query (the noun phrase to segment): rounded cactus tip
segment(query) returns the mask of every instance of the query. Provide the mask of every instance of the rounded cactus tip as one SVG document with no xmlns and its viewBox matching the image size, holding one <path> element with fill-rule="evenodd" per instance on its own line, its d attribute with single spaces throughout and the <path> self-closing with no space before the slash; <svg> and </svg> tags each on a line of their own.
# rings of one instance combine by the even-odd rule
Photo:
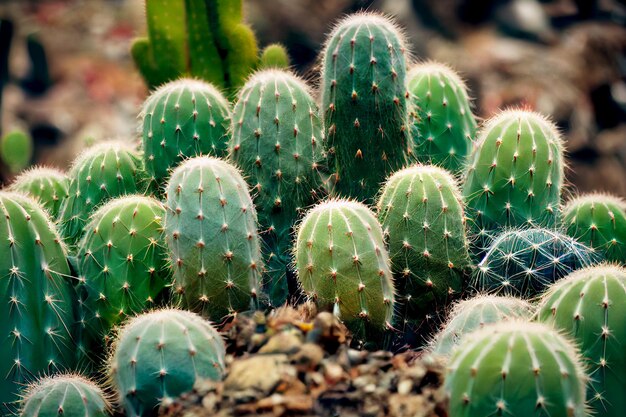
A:
<svg viewBox="0 0 626 417">
<path fill-rule="evenodd" d="M 107 140 L 101 141 L 92 146 L 85 149 L 78 155 L 72 164 L 72 167 L 79 167 L 83 165 L 85 161 L 89 160 L 95 156 L 110 150 L 121 151 L 126 151 L 133 154 L 137 152 L 137 147 L 134 141 L 126 141 L 122 139 L 111 139 Z"/>
<path fill-rule="evenodd" d="M 407 74 L 407 79 L 411 79 L 423 75 L 439 74 L 446 78 L 450 79 L 455 84 L 459 86 L 467 100 L 467 86 L 464 80 L 457 71 L 453 69 L 450 65 L 438 61 L 428 60 L 429 61 L 419 62 L 413 65 L 409 70 Z"/>
<path fill-rule="evenodd" d="M 163 84 L 153 91 L 150 96 L 144 103 L 144 110 L 151 97 L 158 97 L 167 96 L 171 93 L 185 89 L 193 91 L 204 91 L 213 96 L 222 100 L 227 104 L 227 100 L 225 97 L 223 92 L 215 85 L 207 81 L 195 78 L 183 77 Z"/>
<path fill-rule="evenodd" d="M 34 179 L 37 179 L 41 177 L 51 177 L 58 178 L 62 180 L 67 178 L 66 173 L 57 168 L 46 166 L 38 166 L 33 166 L 23 171 L 15 178 L 14 183 L 29 182 Z"/>
<path fill-rule="evenodd" d="M 563 212 L 568 212 L 570 209 L 579 205 L 590 203 L 607 203 L 612 204 L 622 209 L 622 210 L 626 210 L 626 202 L 623 198 L 609 193 L 603 192 L 590 192 L 592 193 L 583 194 L 575 197 L 566 202 Z"/>
<path fill-rule="evenodd" d="M 560 151 L 564 152 L 564 141 L 561 132 L 551 118 L 543 114 L 530 109 L 521 107 L 522 108 L 509 108 L 501 111 L 496 115 L 486 121 L 478 136 L 477 147 L 483 142 L 495 126 L 504 125 L 515 121 L 526 122 L 530 127 L 537 126 L 541 128 L 545 137 L 552 142 L 557 145 Z"/>
<path fill-rule="evenodd" d="M 291 81 L 301 86 L 309 95 L 313 96 L 314 94 L 313 90 L 309 84 L 305 80 L 288 69 L 269 67 L 271 68 L 262 68 L 251 73 L 246 81 L 244 88 L 240 89 L 239 94 L 240 98 L 245 91 L 245 87 L 254 84 L 265 84 L 279 80 Z"/>
</svg>

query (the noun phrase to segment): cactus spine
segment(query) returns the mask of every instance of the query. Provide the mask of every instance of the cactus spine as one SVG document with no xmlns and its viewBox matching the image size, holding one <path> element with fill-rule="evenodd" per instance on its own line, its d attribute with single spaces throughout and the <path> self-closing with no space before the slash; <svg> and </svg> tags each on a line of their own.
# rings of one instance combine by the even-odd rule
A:
<svg viewBox="0 0 626 417">
<path fill-rule="evenodd" d="M 626 315 L 626 272 L 624 268 L 612 265 L 602 265 L 576 271 L 550 288 L 543 296 L 538 311 L 538 320 L 550 324 L 565 332 L 577 342 L 590 373 L 590 383 L 588 389 L 588 398 L 596 416 L 617 417 L 622 416 L 626 407 L 626 398 L 624 394 L 626 383 L 626 325 L 623 320 Z"/>
<path fill-rule="evenodd" d="M 404 39 L 397 27 L 388 18 L 374 14 L 362 13 L 342 19 L 331 34 L 323 51 L 322 86 L 322 107 L 328 145 L 329 167 L 334 173 L 334 188 L 337 194 L 371 202 L 387 175 L 407 164 L 407 152 L 412 152 L 413 146 L 408 129 L 405 50 Z"/>
<path fill-rule="evenodd" d="M 415 114 L 415 119 L 411 125 L 411 135 L 415 144 L 415 157 L 419 162 L 437 165 L 447 169 L 454 173 L 460 173 L 465 167 L 467 158 L 472 148 L 472 141 L 476 134 L 477 125 L 471 110 L 466 86 L 457 73 L 445 65 L 434 62 L 427 62 L 415 66 L 408 72 L 408 87 Z"/>
<path fill-rule="evenodd" d="M 141 113 L 142 123 L 142 133 L 145 167 L 152 178 L 160 187 L 170 174 L 170 170 L 174 168 L 184 159 L 199 155 L 225 156 L 227 151 L 227 131 L 229 112 L 229 104 L 223 95 L 212 85 L 202 81 L 190 79 L 181 79 L 164 85 L 154 92 L 145 102 Z"/>
<path fill-rule="evenodd" d="M 216 321 L 229 314 L 250 309 L 257 301 L 259 279 L 263 266 L 257 229 L 257 215 L 245 181 L 235 167 L 219 159 L 208 157 L 196 157 L 180 165 L 173 173 L 167 186 L 166 241 L 174 270 L 174 290 L 183 307 L 203 314 Z"/>
<path fill-rule="evenodd" d="M 41 167 L 36 167 L 26 171 L 18 176 L 10 186 L 9 190 L 20 192 L 27 194 L 33 198 L 45 208 L 49 212 L 53 219 L 57 217 L 62 203 L 68 196 L 69 181 L 66 175 L 62 172 L 53 168 Z"/>
</svg>

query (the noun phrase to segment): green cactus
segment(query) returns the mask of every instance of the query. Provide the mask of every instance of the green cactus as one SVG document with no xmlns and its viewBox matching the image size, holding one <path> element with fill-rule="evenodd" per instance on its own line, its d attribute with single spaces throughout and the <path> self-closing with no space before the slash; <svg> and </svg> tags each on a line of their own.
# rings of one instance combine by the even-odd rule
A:
<svg viewBox="0 0 626 417">
<path fill-rule="evenodd" d="M 304 290 L 317 304 L 321 309 L 331 309 L 335 315 L 342 319 L 358 340 L 368 346 L 376 345 L 380 337 L 392 324 L 394 305 L 394 285 L 390 268 L 390 259 L 384 244 L 382 230 L 374 214 L 363 204 L 345 200 L 331 200 L 321 203 L 309 211 L 298 228 L 295 253 L 298 278 Z"/>
<path fill-rule="evenodd" d="M 154 306 L 164 295 L 165 289 L 171 282 L 164 240 L 163 222 L 165 215 L 165 207 L 153 198 L 141 196 L 125 196 L 110 201 L 99 208 L 84 228 L 85 234 L 78 246 L 77 255 L 77 264 L 82 312 L 81 322 L 85 329 L 85 353 L 89 356 L 100 349 L 112 328 L 122 322 L 127 316 L 136 314 Z"/>
<path fill-rule="evenodd" d="M 620 198 L 603 194 L 588 194 L 570 201 L 563 210 L 563 222 L 567 230 L 567 234 L 603 254 L 606 260 L 626 263 L 626 203 Z"/>
<path fill-rule="evenodd" d="M 3 337 L 0 341 L 0 405 L 15 401 L 25 382 L 40 374 L 52 374 L 61 370 L 74 368 L 76 360 L 73 336 L 73 329 L 76 322 L 74 307 L 76 296 L 69 278 L 70 274 L 66 250 L 58 233 L 47 213 L 31 198 L 16 193 L 0 192 L 0 233 L 2 245 L 0 261 L 0 333 Z"/>
<path fill-rule="evenodd" d="M 221 380 L 225 371 L 225 347 L 220 335 L 211 324 L 194 313 L 173 309 L 165 309 L 141 315 L 131 320 L 121 329 L 112 349 L 109 364 L 109 376 L 111 384 L 125 410 L 127 417 L 152 417 L 158 414 L 157 407 L 161 404 L 167 404 L 180 395 L 191 390 L 195 382 L 202 379 Z"/>
<path fill-rule="evenodd" d="M 290 66 L 289 57 L 287 50 L 283 45 L 279 44 L 271 44 L 264 48 L 261 54 L 259 65 L 259 68 L 264 69 L 274 68 L 277 69 L 286 69 Z"/>
<path fill-rule="evenodd" d="M 553 230 L 538 228 L 532 228 L 524 230 L 510 230 L 503 233 L 495 239 L 475 271 L 473 286 L 479 290 L 526 297 L 532 297 L 539 294 L 550 285 L 573 271 L 593 264 L 601 260 L 600 256 L 590 248 L 570 237 Z"/>
<path fill-rule="evenodd" d="M 220 159 L 209 157 L 197 157 L 188 160 L 174 170 L 167 187 L 167 207 L 165 224 L 166 240 L 174 272 L 174 286 L 175 298 L 186 308 L 218 321 L 227 315 L 248 310 L 258 303 L 258 284 L 263 268 L 263 264 L 257 228 L 257 215 L 245 181 L 235 167 Z"/>
<path fill-rule="evenodd" d="M 626 408 L 626 399 L 624 388 L 626 384 L 626 325 L 624 321 L 626 314 L 626 269 L 613 265 L 602 265 L 576 271 L 554 285 L 543 295 L 538 310 L 538 319 L 542 322 L 552 325 L 571 336 L 577 342 L 590 373 L 590 383 L 588 387 L 587 396 L 595 415 L 607 417 L 622 417 Z"/>
<path fill-rule="evenodd" d="M 9 190 L 25 193 L 33 198 L 47 210 L 54 220 L 57 218 L 62 203 L 68 196 L 69 181 L 66 174 L 56 169 L 44 167 L 35 167 L 20 174 L 9 187 Z"/>
<path fill-rule="evenodd" d="M 469 165 L 465 178 L 463 193 L 468 209 L 468 217 L 474 220 L 469 225 L 478 236 L 477 248 L 479 252 L 488 246 L 493 233 L 505 227 L 527 226 L 550 227 L 556 224 L 559 208 L 564 168 L 562 140 L 555 126 L 540 114 L 525 110 L 506 110 L 488 121 L 480 133 L 474 150 L 469 159 Z"/>
<path fill-rule="evenodd" d="M 240 91 L 238 101 L 234 108 L 231 125 L 230 160 L 241 169 L 254 192 L 254 199 L 263 236 L 268 246 L 269 258 L 267 262 L 271 279 L 269 287 L 270 300 L 276 305 L 283 304 L 287 298 L 288 292 L 285 276 L 287 266 L 292 263 L 290 255 L 292 227 L 302 209 L 314 203 L 323 187 L 319 171 L 323 153 L 324 138 L 316 104 L 307 85 L 289 72 L 275 70 L 264 70 L 253 75 Z"/>
<path fill-rule="evenodd" d="M 383 188 L 378 203 L 378 216 L 387 238 L 399 303 L 403 312 L 402 318 L 406 324 L 412 322 L 421 322 L 427 314 L 444 306 L 461 292 L 465 272 L 469 270 L 470 261 L 466 236 L 464 210 L 457 184 L 449 172 L 439 167 L 416 165 L 397 172 L 391 176 Z"/>
<path fill-rule="evenodd" d="M 202 81 L 190 79 L 181 79 L 165 84 L 154 92 L 145 102 L 140 116 L 142 120 L 142 133 L 145 167 L 154 182 L 161 187 L 176 166 L 185 159 L 199 155 L 210 155 L 221 157 L 226 155 L 228 138 L 226 133 L 229 121 L 229 104 L 225 97 L 212 85 Z"/>
<path fill-rule="evenodd" d="M 336 26 L 325 45 L 322 61 L 322 107 L 328 147 L 329 169 L 334 173 L 331 184 L 336 193 L 371 203 L 381 184 L 389 174 L 407 164 L 407 153 L 412 152 L 413 147 L 408 126 L 408 115 L 406 81 L 405 44 L 402 33 L 387 17 L 369 13 L 362 13 L 346 17 Z"/>
<path fill-rule="evenodd" d="M 14 130 L 0 138 L 0 160 L 9 168 L 12 173 L 17 173 L 28 166 L 32 158 L 34 145 L 31 136 L 28 134 L 19 130 Z"/>
<path fill-rule="evenodd" d="M 62 235 L 71 246 L 77 244 L 83 233 L 83 229 L 87 222 L 89 217 L 98 206 L 115 197 L 145 191 L 147 180 L 139 154 L 130 146 L 121 142 L 112 141 L 100 144 L 88 149 L 75 160 L 69 174 L 69 195 L 63 202 L 60 209 L 59 219 Z"/>
<path fill-rule="evenodd" d="M 79 375 L 65 374 L 40 379 L 27 389 L 22 400 L 22 408 L 19 417 L 107 417 L 111 415 L 111 406 L 107 397 L 95 383 Z"/>
<path fill-rule="evenodd" d="M 530 319 L 534 309 L 528 302 L 514 297 L 506 297 L 487 295 L 480 295 L 460 302 L 455 305 L 449 314 L 448 319 L 443 328 L 432 340 L 429 349 L 434 355 L 449 356 L 464 336 L 474 331 L 481 329 L 486 325 L 503 321 Z"/>
<path fill-rule="evenodd" d="M 446 65 L 434 62 L 426 62 L 413 67 L 407 75 L 408 87 L 414 109 L 414 120 L 411 126 L 412 137 L 415 144 L 415 157 L 419 162 L 437 165 L 447 169 L 456 174 L 465 169 L 466 159 L 472 149 L 472 142 L 476 134 L 477 125 L 471 109 L 466 86 L 457 73 Z"/>
<path fill-rule="evenodd" d="M 547 326 L 535 323 L 509 321 L 490 325 L 464 337 L 450 359 L 445 384 L 449 397 L 449 417 L 495 416 L 526 417 L 588 417 L 585 401 L 585 390 L 586 378 L 579 354 L 569 340 Z"/>
</svg>

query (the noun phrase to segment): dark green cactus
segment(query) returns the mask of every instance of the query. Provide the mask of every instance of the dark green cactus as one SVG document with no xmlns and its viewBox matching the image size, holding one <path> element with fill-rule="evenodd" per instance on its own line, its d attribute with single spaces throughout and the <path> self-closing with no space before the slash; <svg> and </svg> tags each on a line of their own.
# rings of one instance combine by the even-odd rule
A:
<svg viewBox="0 0 626 417">
<path fill-rule="evenodd" d="M 473 140 L 476 134 L 477 125 L 471 109 L 466 86 L 457 73 L 446 65 L 434 62 L 427 62 L 414 66 L 407 75 L 408 88 L 413 106 L 414 118 L 411 128 L 411 135 L 415 144 L 414 156 L 419 162 L 441 166 L 456 174 L 465 169 L 466 159 L 472 149 Z"/>
<path fill-rule="evenodd" d="M 212 85 L 202 81 L 190 79 L 181 79 L 164 85 L 154 92 L 145 102 L 140 116 L 142 120 L 142 134 L 145 166 L 148 173 L 160 187 L 174 168 L 182 161 L 190 157 L 201 155 L 225 156 L 227 152 L 227 134 L 229 111 L 229 104 L 225 97 Z"/>
<path fill-rule="evenodd" d="M 26 391 L 22 400 L 22 407 L 19 417 L 106 417 L 111 415 L 111 406 L 108 399 L 101 389 L 93 382 L 78 375 L 66 374 L 43 378 L 29 387 Z"/>
<path fill-rule="evenodd" d="M 488 249 L 484 258 L 478 265 L 474 278 L 474 287 L 479 290 L 513 295 L 525 297 L 532 297 L 541 293 L 550 285 L 573 271 L 593 264 L 601 260 L 600 256 L 590 248 L 570 237 L 553 230 L 538 228 L 532 228 L 524 230 L 510 230 L 497 237 Z"/>
<path fill-rule="evenodd" d="M 19 130 L 14 130 L 0 138 L 0 159 L 13 173 L 17 173 L 29 165 L 32 158 L 34 145 L 31 136 L 28 134 Z"/>
<path fill-rule="evenodd" d="M 2 337 L 0 341 L 0 405 L 15 401 L 24 384 L 40 374 L 52 374 L 65 369 L 72 369 L 76 361 L 73 333 L 75 321 L 74 306 L 76 298 L 71 281 L 66 250 L 58 233 L 46 212 L 31 198 L 16 193 L 0 192 L 0 233 L 2 245 L 0 251 L 0 333 Z"/>
<path fill-rule="evenodd" d="M 60 209 L 59 219 L 62 235 L 71 246 L 77 244 L 83 233 L 83 229 L 93 211 L 101 204 L 115 197 L 144 191 L 148 182 L 139 154 L 130 146 L 121 142 L 105 142 L 87 150 L 75 160 L 69 174 L 69 196 L 63 202 Z"/>
<path fill-rule="evenodd" d="M 416 165 L 397 172 L 391 176 L 383 188 L 378 203 L 378 216 L 384 232 L 387 237 L 398 298 L 405 324 L 422 321 L 426 315 L 446 305 L 461 292 L 464 276 L 470 265 L 468 249 L 469 245 L 465 233 L 465 219 L 463 205 L 458 187 L 450 173 L 440 167 Z"/>
<path fill-rule="evenodd" d="M 322 203 L 310 210 L 300 225 L 297 234 L 295 253 L 298 278 L 304 290 L 317 304 L 321 309 L 332 310 L 334 314 L 340 318 L 354 334 L 357 340 L 368 346 L 375 346 L 379 344 L 381 335 L 392 325 L 394 306 L 394 285 L 390 268 L 390 259 L 384 244 L 382 230 L 374 214 L 363 204 L 345 200 L 332 200 Z"/>
<path fill-rule="evenodd" d="M 27 194 L 33 198 L 47 210 L 53 219 L 57 217 L 62 203 L 68 196 L 69 179 L 64 173 L 56 169 L 44 167 L 36 167 L 26 171 L 18 176 L 9 187 L 10 190 L 20 192 Z"/>
<path fill-rule="evenodd" d="M 563 223 L 567 230 L 567 234 L 603 254 L 606 260 L 626 263 L 626 203 L 620 198 L 602 194 L 588 194 L 570 201 L 563 210 Z"/>
<path fill-rule="evenodd" d="M 612 265 L 602 265 L 576 271 L 554 285 L 543 295 L 538 311 L 538 319 L 542 322 L 550 324 L 569 335 L 577 342 L 590 373 L 590 380 L 587 397 L 594 412 L 592 415 L 608 417 L 622 417 L 626 408 L 626 399 L 624 388 L 626 384 L 626 324 L 623 320 L 626 316 L 626 272 L 624 268 Z"/>
<path fill-rule="evenodd" d="M 268 246 L 268 265 L 270 280 L 269 291 L 270 299 L 275 306 L 283 304 L 288 296 L 286 269 L 291 263 L 291 234 L 292 228 L 301 210 L 315 202 L 323 187 L 319 171 L 324 143 L 324 138 L 316 104 L 306 84 L 289 72 L 275 70 L 264 70 L 253 75 L 239 93 L 239 99 L 234 108 L 231 127 L 230 158 L 243 172 L 254 193 L 254 199 L 263 236 Z"/>
<path fill-rule="evenodd" d="M 165 215 L 165 209 L 162 204 L 153 198 L 141 196 L 125 196 L 110 201 L 98 209 L 84 229 L 85 234 L 78 246 L 77 263 L 82 312 L 81 323 L 85 328 L 85 354 L 90 355 L 101 348 L 104 340 L 114 326 L 119 324 L 127 317 L 153 307 L 162 297 L 167 285 L 171 284 L 170 271 L 165 247 L 163 223 Z"/>
<path fill-rule="evenodd" d="M 406 80 L 405 46 L 403 36 L 395 24 L 385 17 L 369 13 L 361 13 L 345 18 L 336 26 L 325 45 L 322 61 L 322 108 L 328 145 L 329 169 L 334 173 L 331 184 L 337 194 L 371 202 L 386 176 L 407 164 L 407 153 L 412 152 L 413 146 L 408 128 L 408 116 Z"/>
<path fill-rule="evenodd" d="M 464 336 L 474 331 L 481 329 L 486 325 L 508 320 L 517 320 L 530 319 L 534 309 L 528 302 L 514 297 L 504 297 L 488 295 L 480 295 L 457 303 L 451 311 L 443 328 L 433 339 L 430 345 L 430 351 L 436 355 L 449 356 Z"/>
<path fill-rule="evenodd" d="M 167 187 L 166 240 L 174 273 L 174 287 L 175 297 L 184 308 L 200 313 L 216 321 L 221 320 L 224 316 L 255 307 L 259 294 L 258 285 L 263 268 L 263 264 L 257 228 L 257 215 L 245 181 L 235 167 L 220 159 L 209 157 L 196 157 L 186 161 L 174 171 Z"/>
<path fill-rule="evenodd" d="M 119 402 L 124 407 L 127 417 L 151 417 L 157 415 L 159 404 L 168 404 L 180 395 L 191 390 L 195 382 L 202 379 L 221 380 L 225 371 L 225 347 L 220 335 L 211 324 L 195 314 L 187 311 L 171 309 L 165 309 L 141 315 L 129 321 L 121 330 L 112 350 L 109 365 L 110 380 Z"/>
<path fill-rule="evenodd" d="M 499 416 L 522 417 L 530 416 L 541 417 L 588 417 L 585 401 L 585 390 L 586 378 L 579 354 L 571 342 L 547 326 L 535 323 L 509 321 L 490 325 L 464 337 L 450 359 L 445 384 L 449 397 L 449 417 Z"/>
</svg>

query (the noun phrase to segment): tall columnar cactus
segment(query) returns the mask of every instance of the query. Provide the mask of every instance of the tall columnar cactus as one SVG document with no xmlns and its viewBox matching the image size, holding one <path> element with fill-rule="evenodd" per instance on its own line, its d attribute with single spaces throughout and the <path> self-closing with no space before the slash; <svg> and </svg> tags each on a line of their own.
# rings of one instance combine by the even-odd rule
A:
<svg viewBox="0 0 626 417">
<path fill-rule="evenodd" d="M 585 403 L 585 389 L 586 379 L 579 354 L 571 342 L 547 326 L 535 323 L 501 322 L 472 333 L 464 337 L 450 359 L 445 385 L 449 396 L 449 417 L 499 416 L 522 417 L 527 416 L 548 417 L 584 417 L 588 415 Z"/>
<path fill-rule="evenodd" d="M 0 191 L 0 284 L 0 358 L 0 405 L 17 400 L 16 394 L 22 389 L 24 384 L 39 374 L 51 374 L 74 366 L 76 357 L 73 336 L 73 328 L 76 321 L 74 306 L 76 298 L 69 276 L 70 272 L 65 248 L 57 231 L 47 214 L 34 200 L 19 194 Z"/>
<path fill-rule="evenodd" d="M 65 173 L 53 168 L 41 167 L 36 167 L 26 171 L 18 176 L 9 187 L 10 190 L 25 193 L 32 197 L 46 209 L 54 219 L 57 217 L 62 203 L 68 196 L 69 181 Z"/>
<path fill-rule="evenodd" d="M 467 157 L 472 149 L 473 140 L 476 134 L 477 125 L 470 106 L 467 89 L 463 81 L 455 71 L 445 65 L 434 62 L 426 62 L 415 66 L 407 73 L 408 88 L 413 106 L 414 118 L 411 128 L 411 135 L 415 144 L 415 156 L 418 161 L 440 166 L 456 173 L 460 173 L 465 167 Z"/>
<path fill-rule="evenodd" d="M 23 397 L 20 417 L 108 417 L 111 412 L 111 406 L 107 397 L 95 383 L 78 375 L 66 374 L 43 378 L 29 387 Z"/>
<path fill-rule="evenodd" d="M 227 134 L 229 111 L 229 104 L 225 97 L 211 84 L 193 79 L 181 79 L 163 85 L 146 100 L 141 111 L 142 125 L 142 135 L 145 167 L 152 179 L 161 187 L 172 169 L 185 159 L 199 155 L 225 156 L 227 151 Z"/>
<path fill-rule="evenodd" d="M 563 222 L 567 230 L 567 234 L 595 249 L 604 255 L 608 261 L 626 262 L 626 203 L 620 198 L 602 194 L 590 194 L 581 196 L 569 202 L 563 210 Z"/>
<path fill-rule="evenodd" d="M 590 373 L 590 381 L 587 397 L 597 416 L 614 417 L 622 417 L 626 408 L 626 399 L 624 388 L 626 384 L 626 324 L 623 320 L 626 316 L 626 269 L 611 265 L 602 265 L 576 271 L 550 288 L 543 296 L 538 311 L 538 320 L 550 324 L 570 335 L 577 342 Z"/>
<path fill-rule="evenodd" d="M 488 121 L 480 133 L 475 148 L 470 157 L 463 190 L 468 209 L 468 217 L 472 219 L 470 226 L 479 237 L 479 250 L 483 250 L 488 244 L 493 233 L 503 227 L 530 226 L 551 227 L 557 222 L 564 168 L 562 140 L 555 126 L 541 115 L 528 110 L 506 110 Z"/>
<path fill-rule="evenodd" d="M 319 170 L 324 144 L 324 138 L 316 104 L 306 84 L 289 72 L 274 70 L 264 70 L 253 75 L 239 93 L 239 99 L 234 108 L 231 125 L 230 158 L 244 173 L 249 184 L 254 191 L 254 199 L 262 231 L 269 250 L 268 268 L 271 279 L 269 291 L 272 302 L 277 305 L 284 303 L 288 295 L 287 283 L 285 278 L 286 268 L 291 262 L 291 229 L 301 210 L 314 202 L 323 188 Z"/>
<path fill-rule="evenodd" d="M 27 133 L 18 130 L 14 130 L 0 138 L 0 161 L 4 162 L 9 168 L 11 172 L 16 173 L 27 167 L 29 165 L 33 155 L 33 144 L 32 137 Z"/>
<path fill-rule="evenodd" d="M 408 322 L 422 319 L 434 310 L 444 306 L 461 292 L 464 274 L 470 266 L 467 241 L 465 233 L 465 220 L 463 206 L 458 188 L 452 176 L 441 167 L 416 165 L 397 172 L 391 176 L 383 188 L 378 204 L 379 219 L 387 237 L 398 298 L 403 312 L 403 319 Z"/>
<path fill-rule="evenodd" d="M 407 152 L 412 152 L 413 146 L 408 128 L 405 46 L 403 35 L 393 22 L 382 16 L 369 13 L 362 13 L 350 16 L 338 23 L 326 43 L 323 54 L 322 83 L 322 108 L 328 144 L 328 161 L 330 170 L 334 172 L 333 187 L 338 194 L 370 202 L 387 176 L 407 163 Z"/>
<path fill-rule="evenodd" d="M 260 245 L 257 229 L 257 215 L 245 181 L 235 167 L 220 159 L 208 157 L 196 157 L 180 165 L 173 173 L 167 187 L 166 240 L 174 272 L 174 294 L 183 307 L 203 314 L 216 321 L 227 315 L 247 310 L 255 305 L 258 297 L 258 284 L 263 268 Z"/>
<path fill-rule="evenodd" d="M 111 352 L 109 367 L 111 385 L 118 396 L 118 401 L 124 408 L 128 417 L 149 417 L 158 415 L 157 407 L 161 404 L 167 404 L 180 395 L 191 390 L 198 379 L 221 380 L 225 370 L 225 347 L 220 335 L 211 324 L 195 314 L 187 311 L 171 309 L 165 309 L 141 315 L 129 321 L 121 330 Z"/>
<path fill-rule="evenodd" d="M 152 198 L 141 196 L 125 196 L 111 201 L 100 207 L 85 227 L 85 234 L 78 247 L 77 257 L 82 313 L 81 322 L 85 329 L 85 349 L 95 351 L 99 348 L 113 326 L 120 324 L 128 315 L 133 315 L 154 306 L 164 294 L 166 286 L 171 283 L 164 240 L 163 222 L 165 215 L 164 205 Z"/>
<path fill-rule="evenodd" d="M 447 356 L 451 354 L 454 348 L 459 346 L 460 340 L 466 335 L 482 328 L 486 325 L 509 320 L 519 320 L 530 319 L 534 309 L 528 302 L 514 297 L 504 297 L 488 295 L 482 295 L 458 302 L 449 314 L 448 319 L 443 328 L 433 339 L 430 346 L 430 351 L 437 355 Z"/>
<path fill-rule="evenodd" d="M 69 173 L 69 196 L 63 202 L 60 209 L 59 218 L 62 235 L 71 246 L 77 244 L 83 233 L 83 229 L 87 222 L 89 217 L 98 206 L 114 197 L 141 192 L 145 189 L 147 178 L 139 154 L 126 143 L 112 141 L 114 142 L 106 142 L 89 149 L 76 159 Z"/>
<path fill-rule="evenodd" d="M 295 249 L 296 263 L 299 281 L 306 292 L 322 309 L 332 309 L 333 313 L 343 320 L 359 341 L 376 345 L 377 339 L 391 324 L 394 306 L 394 287 L 390 267 L 389 256 L 385 247 L 381 228 L 373 213 L 364 204 L 343 200 L 331 200 L 320 204 L 308 212 L 298 229 Z"/>
<path fill-rule="evenodd" d="M 510 230 L 497 237 L 487 251 L 485 256 L 476 269 L 473 284 L 477 290 L 508 294 L 526 297 L 531 297 L 540 293 L 550 285 L 573 271 L 593 264 L 602 258 L 590 248 L 565 235 L 553 230 L 538 228 L 531 228 L 524 230 Z"/>
</svg>

